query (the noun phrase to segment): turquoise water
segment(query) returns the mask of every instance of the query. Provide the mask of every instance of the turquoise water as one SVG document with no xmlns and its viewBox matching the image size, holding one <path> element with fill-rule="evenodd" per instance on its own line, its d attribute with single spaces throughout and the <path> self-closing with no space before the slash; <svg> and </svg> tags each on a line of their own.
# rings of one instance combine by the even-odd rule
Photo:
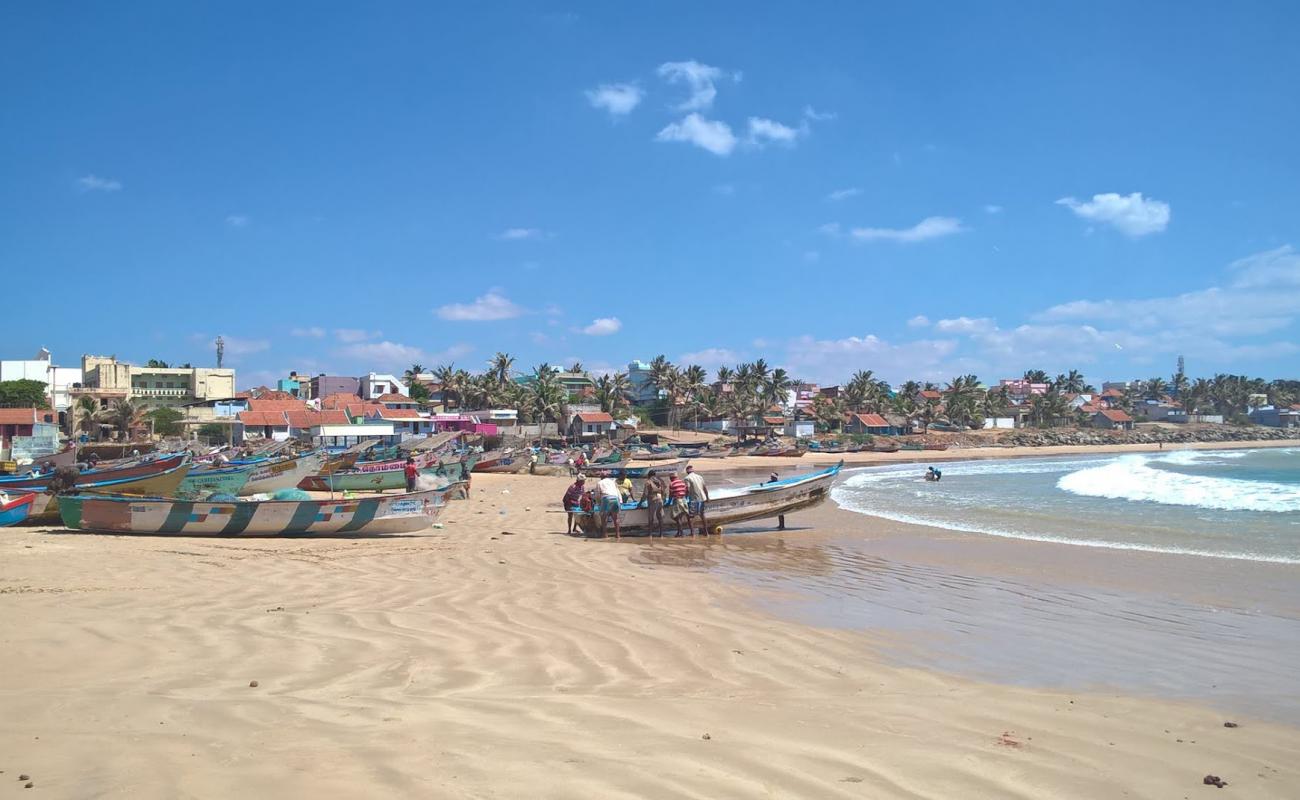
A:
<svg viewBox="0 0 1300 800">
<path fill-rule="evenodd" d="M 983 534 L 1086 546 L 1300 564 L 1300 448 L 1224 451 L 1182 450 L 1140 454 L 966 462 L 937 464 L 944 474 L 941 482 L 924 481 L 924 465 L 894 465 L 852 471 L 832 490 L 832 498 L 844 509 L 890 519 Z"/>
</svg>

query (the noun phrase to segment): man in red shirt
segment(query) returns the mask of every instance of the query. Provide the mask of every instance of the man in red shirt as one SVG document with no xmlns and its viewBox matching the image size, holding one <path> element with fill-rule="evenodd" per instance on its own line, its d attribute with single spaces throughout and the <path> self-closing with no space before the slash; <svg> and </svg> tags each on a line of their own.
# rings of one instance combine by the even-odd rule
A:
<svg viewBox="0 0 1300 800">
<path fill-rule="evenodd" d="M 672 516 L 676 526 L 676 537 L 683 536 L 682 525 L 683 519 L 687 520 L 688 528 L 690 524 L 690 514 L 687 501 L 688 486 L 680 474 L 674 474 L 669 485 L 669 495 L 672 506 Z M 692 535 L 695 535 L 692 528 Z"/>
<path fill-rule="evenodd" d="M 416 484 L 419 472 L 413 457 L 408 457 L 405 465 L 404 472 L 406 481 L 407 491 L 412 492 L 416 491 Z"/>
</svg>

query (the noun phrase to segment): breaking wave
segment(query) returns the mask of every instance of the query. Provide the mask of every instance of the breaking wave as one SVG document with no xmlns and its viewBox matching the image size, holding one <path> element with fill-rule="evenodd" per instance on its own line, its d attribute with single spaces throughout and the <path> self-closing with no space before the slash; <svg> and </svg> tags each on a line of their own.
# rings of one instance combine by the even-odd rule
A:
<svg viewBox="0 0 1300 800">
<path fill-rule="evenodd" d="M 1166 456 L 1127 455 L 1110 462 L 1077 470 L 1064 475 L 1057 481 L 1057 488 L 1076 495 L 1221 510 L 1283 513 L 1300 511 L 1300 485 L 1186 474 L 1159 469 L 1151 465 L 1156 462 L 1185 465 L 1198 462 L 1206 457 L 1188 450 Z"/>
</svg>

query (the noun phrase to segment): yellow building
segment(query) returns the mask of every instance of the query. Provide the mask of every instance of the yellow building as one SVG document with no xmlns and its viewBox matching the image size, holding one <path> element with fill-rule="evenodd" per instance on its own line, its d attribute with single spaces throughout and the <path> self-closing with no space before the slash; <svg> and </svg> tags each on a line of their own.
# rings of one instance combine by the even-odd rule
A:
<svg viewBox="0 0 1300 800">
<path fill-rule="evenodd" d="M 70 390 L 74 397 L 87 395 L 95 397 L 105 409 L 116 399 L 129 399 L 139 404 L 153 408 L 165 406 L 174 407 L 194 402 L 233 397 L 235 393 L 235 370 L 226 368 L 160 367 L 138 366 L 118 361 L 114 356 L 82 355 L 82 384 Z"/>
</svg>

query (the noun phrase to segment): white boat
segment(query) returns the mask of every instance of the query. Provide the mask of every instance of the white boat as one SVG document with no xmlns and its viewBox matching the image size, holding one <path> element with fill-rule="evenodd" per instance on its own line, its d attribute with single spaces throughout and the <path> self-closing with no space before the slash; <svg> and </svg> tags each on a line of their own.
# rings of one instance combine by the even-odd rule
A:
<svg viewBox="0 0 1300 800">
<path fill-rule="evenodd" d="M 325 459 L 321 452 L 313 452 L 298 457 L 266 462 L 258 465 L 252 472 L 247 482 L 239 492 L 241 496 L 274 492 L 281 489 L 295 488 L 303 479 L 320 471 Z"/>
<path fill-rule="evenodd" d="M 772 518 L 817 505 L 828 497 L 831 485 L 843 466 L 843 461 L 822 471 L 803 474 L 780 480 L 740 487 L 709 488 L 710 499 L 704 503 L 705 518 L 710 528 L 758 519 Z M 644 534 L 651 532 L 648 509 L 640 503 L 626 503 L 620 512 L 621 533 Z M 672 515 L 673 506 L 665 506 L 664 530 L 675 530 Z"/>
</svg>

